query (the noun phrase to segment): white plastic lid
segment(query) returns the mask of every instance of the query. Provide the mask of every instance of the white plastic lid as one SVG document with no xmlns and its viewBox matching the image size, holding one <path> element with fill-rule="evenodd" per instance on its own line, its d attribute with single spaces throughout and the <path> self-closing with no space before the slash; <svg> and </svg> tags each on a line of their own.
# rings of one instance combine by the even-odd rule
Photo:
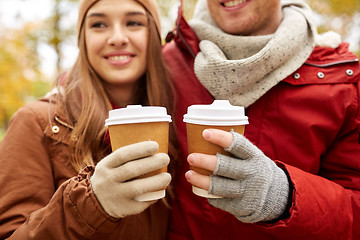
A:
<svg viewBox="0 0 360 240">
<path fill-rule="evenodd" d="M 244 107 L 240 106 L 232 106 L 228 100 L 215 100 L 212 104 L 208 105 L 193 105 L 188 107 L 188 112 L 184 116 L 184 122 L 202 125 L 221 126 L 228 126 L 243 125 L 248 124 L 248 118 L 245 114 Z"/>
<path fill-rule="evenodd" d="M 105 120 L 105 126 L 121 124 L 137 123 L 150 122 L 171 122 L 171 116 L 167 114 L 166 107 L 152 106 L 129 105 L 125 108 L 117 109 L 109 111 L 109 118 Z"/>
</svg>

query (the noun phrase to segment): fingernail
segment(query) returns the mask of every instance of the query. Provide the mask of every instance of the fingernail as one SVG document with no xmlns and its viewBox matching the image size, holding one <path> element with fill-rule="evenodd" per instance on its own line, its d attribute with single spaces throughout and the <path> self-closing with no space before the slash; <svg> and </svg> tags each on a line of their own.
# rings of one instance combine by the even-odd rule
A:
<svg viewBox="0 0 360 240">
<path fill-rule="evenodd" d="M 206 139 L 206 140 L 211 138 L 211 134 L 212 134 L 210 130 L 206 129 L 202 132 L 204 133 L 202 134 L 204 139 Z"/>
<path fill-rule="evenodd" d="M 187 171 L 185 174 L 185 178 L 186 178 L 189 183 L 190 181 L 191 176 L 192 178 L 193 172 L 193 171 L 191 170 Z"/>
<path fill-rule="evenodd" d="M 188 162 L 191 164 L 194 162 L 195 156 L 192 154 L 191 153 L 188 157 Z"/>
</svg>

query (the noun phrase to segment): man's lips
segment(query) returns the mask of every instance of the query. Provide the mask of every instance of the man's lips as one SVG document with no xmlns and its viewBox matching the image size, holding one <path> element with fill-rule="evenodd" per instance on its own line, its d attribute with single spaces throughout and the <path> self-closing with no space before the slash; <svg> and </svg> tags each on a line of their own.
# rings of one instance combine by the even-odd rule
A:
<svg viewBox="0 0 360 240">
<path fill-rule="evenodd" d="M 220 4 L 224 7 L 228 8 L 232 8 L 240 6 L 242 4 L 247 2 L 247 0 L 232 0 L 228 1 L 222 1 Z"/>
</svg>

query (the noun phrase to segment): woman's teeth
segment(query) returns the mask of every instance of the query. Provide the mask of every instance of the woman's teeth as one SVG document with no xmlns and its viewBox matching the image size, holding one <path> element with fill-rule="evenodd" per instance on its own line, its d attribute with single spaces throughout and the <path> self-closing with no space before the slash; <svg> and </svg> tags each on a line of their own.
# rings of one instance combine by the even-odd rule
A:
<svg viewBox="0 0 360 240">
<path fill-rule="evenodd" d="M 131 57 L 128 55 L 123 55 L 121 56 L 113 56 L 108 58 L 109 60 L 113 60 L 116 61 L 129 59 Z"/>
</svg>

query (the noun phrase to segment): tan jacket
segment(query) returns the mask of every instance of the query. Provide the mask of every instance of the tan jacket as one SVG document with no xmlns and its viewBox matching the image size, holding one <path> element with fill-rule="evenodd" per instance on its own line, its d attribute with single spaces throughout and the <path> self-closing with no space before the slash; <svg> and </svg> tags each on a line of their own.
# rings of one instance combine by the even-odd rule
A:
<svg viewBox="0 0 360 240">
<path fill-rule="evenodd" d="M 78 174 L 69 162 L 67 154 L 71 131 L 71 126 L 64 112 L 64 108 L 54 100 L 50 104 L 49 99 L 41 99 L 18 110 L 14 115 L 11 121 L 5 137 L 0 144 L 0 239 L 35 239 L 39 240 L 52 239 L 102 239 L 164 239 L 168 218 L 168 211 L 163 202 L 159 201 L 141 214 L 127 217 L 119 220 L 110 216 L 104 211 L 93 193 L 89 179 L 93 171 L 93 167 L 87 167 L 82 173 Z"/>
</svg>

